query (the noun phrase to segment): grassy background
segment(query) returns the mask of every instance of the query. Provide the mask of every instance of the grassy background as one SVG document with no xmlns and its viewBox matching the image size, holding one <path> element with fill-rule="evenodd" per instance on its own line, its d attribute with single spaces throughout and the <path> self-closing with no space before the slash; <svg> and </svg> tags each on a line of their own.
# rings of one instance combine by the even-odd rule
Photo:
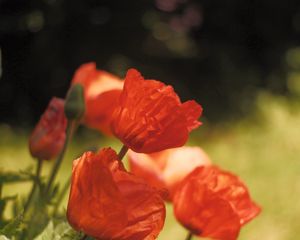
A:
<svg viewBox="0 0 300 240">
<path fill-rule="evenodd" d="M 210 126 L 207 122 L 197 131 L 192 134 L 189 145 L 198 145 L 204 148 L 216 164 L 239 175 L 248 185 L 253 198 L 264 209 L 260 216 L 242 229 L 239 240 L 295 240 L 300 234 L 300 203 L 299 199 L 300 193 L 300 105 L 283 97 L 277 97 L 262 93 L 257 99 L 257 111 L 244 120 L 228 122 L 217 126 Z M 11 170 L 22 169 L 29 165 L 34 163 L 27 150 L 27 134 L 22 130 L 16 130 L 4 125 L 0 125 L 0 150 L 1 154 L 0 165 L 1 170 Z M 120 149 L 120 143 L 111 139 L 100 138 L 98 134 L 90 131 L 81 131 L 74 140 L 64 162 L 58 178 L 62 182 L 66 180 L 70 173 L 72 160 L 91 146 L 111 146 L 117 150 Z M 165 228 L 158 239 L 164 239 L 183 240 L 187 232 L 173 219 L 172 207 L 167 205 L 168 213 Z M 17 193 L 21 195 L 28 191 L 28 185 L 6 185 L 3 190 L 5 195 Z M 48 171 L 53 162 L 45 162 L 44 175 Z"/>
</svg>

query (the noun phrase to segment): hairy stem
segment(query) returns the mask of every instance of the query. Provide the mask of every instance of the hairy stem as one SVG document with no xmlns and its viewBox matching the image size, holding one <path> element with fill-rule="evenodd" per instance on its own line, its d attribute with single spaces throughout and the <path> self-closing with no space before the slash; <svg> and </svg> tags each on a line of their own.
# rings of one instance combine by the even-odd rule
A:
<svg viewBox="0 0 300 240">
<path fill-rule="evenodd" d="M 185 240 L 191 240 L 193 236 L 194 235 L 190 232 L 189 231 L 188 235 L 187 235 Z"/>
<path fill-rule="evenodd" d="M 58 157 L 53 168 L 49 179 L 47 185 L 45 192 L 46 196 L 47 197 L 54 181 L 60 166 L 62 162 L 66 151 L 73 134 L 75 130 L 76 126 L 76 122 L 72 121 L 69 121 L 67 126 L 66 133 L 66 139 L 63 148 Z"/>
<path fill-rule="evenodd" d="M 58 197 L 58 198 L 53 211 L 53 216 L 55 217 L 58 211 L 60 205 L 66 193 L 69 188 L 71 180 L 71 178 L 69 177 L 65 184 L 64 185 L 64 186 Z"/>
<path fill-rule="evenodd" d="M 118 155 L 120 162 L 126 154 L 128 150 L 128 147 L 124 145 L 123 145 L 121 149 L 118 154 Z"/>
<path fill-rule="evenodd" d="M 39 179 L 40 181 L 40 177 L 42 166 L 43 160 L 39 159 L 37 159 L 37 164 L 36 173 L 35 175 L 36 179 L 35 179 L 33 184 L 32 187 L 31 191 L 29 195 L 26 204 L 25 202 L 24 210 L 23 214 L 25 215 L 28 210 L 31 203 L 33 199 L 33 197 L 37 188 L 38 184 Z"/>
</svg>

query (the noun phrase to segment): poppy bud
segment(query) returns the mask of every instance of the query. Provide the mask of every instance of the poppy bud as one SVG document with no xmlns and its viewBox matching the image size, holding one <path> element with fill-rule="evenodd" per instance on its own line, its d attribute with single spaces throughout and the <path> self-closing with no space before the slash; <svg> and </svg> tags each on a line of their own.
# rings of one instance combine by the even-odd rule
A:
<svg viewBox="0 0 300 240">
<path fill-rule="evenodd" d="M 64 100 L 55 97 L 51 99 L 51 100 L 46 110 L 41 117 L 38 123 L 32 133 L 29 140 L 29 149 L 32 156 L 39 159 L 48 160 L 53 158 L 59 154 L 63 147 L 65 141 L 66 135 L 65 131 L 66 131 L 67 120 L 64 114 Z"/>
<path fill-rule="evenodd" d="M 85 110 L 84 96 L 82 84 L 76 84 L 72 86 L 68 93 L 66 98 L 64 111 L 67 118 L 67 119 L 72 120 L 80 120 L 84 114 Z"/>
</svg>

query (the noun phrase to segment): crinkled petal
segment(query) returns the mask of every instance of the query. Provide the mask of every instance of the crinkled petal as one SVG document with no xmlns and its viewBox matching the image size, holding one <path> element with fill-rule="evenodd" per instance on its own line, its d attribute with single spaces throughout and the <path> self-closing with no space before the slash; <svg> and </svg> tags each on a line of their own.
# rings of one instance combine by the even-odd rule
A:
<svg viewBox="0 0 300 240">
<path fill-rule="evenodd" d="M 203 237 L 209 237 L 224 240 L 234 240 L 237 238 L 240 228 L 238 215 L 234 211 L 229 203 L 211 192 L 197 181 L 196 176 L 191 176 L 189 180 L 184 181 L 178 188 L 173 200 L 175 215 L 179 222 L 194 234 Z"/>
<path fill-rule="evenodd" d="M 202 181 L 206 183 L 211 190 L 217 193 L 232 204 L 235 210 L 240 218 L 240 222 L 242 225 L 246 223 L 259 214 L 261 210 L 257 204 L 253 202 L 250 196 L 247 186 L 241 181 L 239 177 L 229 172 L 221 170 L 216 166 L 210 166 L 212 167 L 202 169 L 203 173 L 202 175 L 206 177 Z"/>
<path fill-rule="evenodd" d="M 113 133 L 127 146 L 136 152 L 148 153 L 157 152 L 168 148 L 181 147 L 187 140 L 190 128 L 188 122 L 192 122 L 187 117 L 188 109 L 191 104 L 182 105 L 179 98 L 172 87 L 155 80 L 144 80 L 140 73 L 134 69 L 130 69 L 127 73 L 124 84 L 124 88 L 119 99 L 119 105 L 114 114 L 112 124 Z M 193 127 L 195 127 L 195 120 L 193 120 Z"/>
<path fill-rule="evenodd" d="M 163 201 L 157 191 L 153 188 L 149 186 L 141 179 L 127 172 L 115 153 L 112 149 L 102 149 L 97 155 L 90 152 L 86 153 L 79 159 L 74 162 L 72 178 L 72 185 L 68 205 L 67 216 L 70 223 L 76 230 L 80 230 L 89 235 L 97 239 L 117 239 L 121 240 L 130 239 L 134 240 L 151 239 L 155 239 L 163 227 L 165 216 L 165 209 Z"/>
<path fill-rule="evenodd" d="M 68 221 L 77 231 L 82 231 L 91 236 L 99 238 L 108 238 L 116 232 L 125 227 L 127 223 L 126 210 L 122 197 L 115 182 L 108 166 L 103 165 L 103 161 L 111 157 L 115 157 L 111 152 L 105 150 L 98 155 L 98 156 L 91 152 L 87 152 L 80 158 L 74 161 L 73 166 L 72 182 L 67 212 Z"/>
<path fill-rule="evenodd" d="M 245 217 L 242 213 L 248 214 L 248 221 L 258 214 L 256 204 L 252 205 L 252 200 L 251 200 L 246 187 L 235 175 L 221 170 L 215 166 L 204 166 L 197 168 L 184 179 L 177 188 L 173 199 L 175 215 L 179 222 L 195 234 L 204 237 L 209 237 L 221 240 L 235 240 L 239 233 L 241 226 L 246 222 Z"/>
<path fill-rule="evenodd" d="M 132 175 L 121 173 L 118 177 L 118 186 L 125 200 L 125 204 L 127 208 L 128 225 L 113 238 L 118 239 L 139 240 L 143 239 L 156 239 L 164 224 L 165 214 L 165 209 L 163 201 L 160 195 L 156 190 L 152 188 L 139 178 Z"/>
<path fill-rule="evenodd" d="M 198 120 L 199 118 L 202 114 L 203 109 L 202 108 L 196 101 L 192 100 L 185 102 L 182 104 L 182 108 L 186 116 L 188 126 L 188 130 L 191 131 L 196 128 L 200 126 L 202 123 L 199 121 Z"/>
</svg>

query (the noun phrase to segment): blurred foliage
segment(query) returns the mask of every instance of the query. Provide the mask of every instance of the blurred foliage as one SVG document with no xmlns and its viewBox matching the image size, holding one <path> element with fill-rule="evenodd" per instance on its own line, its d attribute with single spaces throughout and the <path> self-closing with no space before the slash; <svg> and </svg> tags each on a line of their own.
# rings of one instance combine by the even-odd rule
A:
<svg viewBox="0 0 300 240">
<path fill-rule="evenodd" d="M 61 223 L 54 227 L 54 225 L 52 221 L 50 221 L 47 226 L 42 233 L 35 238 L 33 239 L 36 240 L 81 240 L 83 236 L 82 234 L 78 233 L 71 228 L 68 223 L 64 222 Z"/>
<path fill-rule="evenodd" d="M 14 236 L 20 231 L 20 227 L 23 221 L 23 215 L 21 214 L 19 215 L 13 219 L 8 223 L 0 230 L 0 234 L 10 238 Z"/>
<path fill-rule="evenodd" d="M 206 118 L 212 121 L 222 121 L 225 117 L 230 119 L 248 114 L 253 107 L 253 99 L 262 88 L 282 94 L 293 93 L 299 88 L 294 71 L 298 74 L 299 64 L 300 2 L 295 0 L 283 1 L 255 0 L 232 0 L 223 2 L 215 0 L 135 0 L 129 1 L 107 0 L 0 0 L 0 43 L 2 68 L 2 76 L 0 80 L 0 121 L 23 126 L 28 126 L 36 121 L 52 96 L 64 96 L 75 69 L 84 62 L 95 61 L 99 67 L 115 73 L 122 77 L 129 67 L 137 67 L 147 77 L 161 80 L 174 86 L 177 91 L 184 99 L 195 98 L 204 106 Z"/>
<path fill-rule="evenodd" d="M 241 230 L 240 240 L 258 239 L 271 240 L 295 240 L 300 234 L 300 219 L 299 215 L 300 209 L 299 201 L 300 189 L 300 164 L 299 160 L 300 150 L 300 103 L 297 97 L 293 98 L 272 95 L 266 92 L 260 92 L 257 98 L 253 100 L 257 110 L 252 114 L 239 121 L 230 121 L 212 125 L 208 122 L 204 122 L 203 126 L 193 133 L 189 145 L 200 145 L 207 151 L 214 163 L 240 176 L 246 183 L 254 200 L 262 206 L 263 210 L 260 216 L 249 223 Z M 33 163 L 27 148 L 27 139 L 28 133 L 2 124 L 0 130 L 5 136 L 6 140 L 0 139 L 0 148 L 1 154 L 0 167 L 8 171 L 17 171 Z M 103 138 L 96 132 L 81 128 L 70 147 L 58 177 L 59 182 L 63 184 L 71 173 L 72 160 L 92 146 L 99 147 L 110 146 L 117 150 L 121 148 L 121 144 L 113 139 Z M 175 220 L 172 211 L 172 206 L 168 204 L 166 226 L 158 239 L 166 239 L 183 240 L 187 232 Z M 22 184 L 17 183 L 3 186 L 3 196 L 12 196 L 18 193 L 18 199 L 29 191 L 30 185 L 26 183 Z M 59 209 L 58 219 L 65 219 L 67 196 L 65 196 L 62 204 Z M 44 176 L 54 162 L 45 162 Z M 4 214 L 5 218 L 12 217 L 9 204 Z M 50 228 L 55 229 L 58 223 L 54 222 L 53 228 L 48 226 L 45 231 Z"/>
</svg>

